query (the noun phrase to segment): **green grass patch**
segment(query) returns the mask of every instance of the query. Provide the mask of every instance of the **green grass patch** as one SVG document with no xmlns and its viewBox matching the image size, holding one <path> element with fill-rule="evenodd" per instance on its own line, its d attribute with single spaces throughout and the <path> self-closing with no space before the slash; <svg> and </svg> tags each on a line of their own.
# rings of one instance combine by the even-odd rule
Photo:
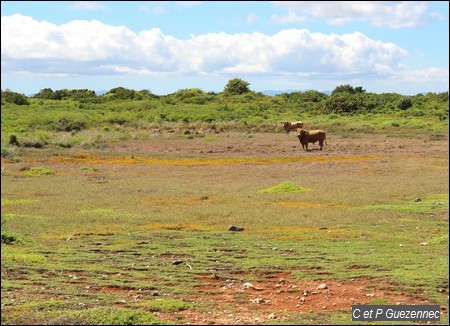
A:
<svg viewBox="0 0 450 326">
<path fill-rule="evenodd" d="M 292 182 L 285 182 L 270 188 L 265 189 L 258 191 L 261 193 L 296 193 L 309 191 L 310 189 L 302 187 L 299 186 Z"/>
<path fill-rule="evenodd" d="M 48 262 L 47 258 L 41 254 L 33 253 L 29 253 L 16 247 L 2 245 L 1 254 L 1 258 L 2 264 L 16 263 L 25 264 L 44 264 Z"/>
<path fill-rule="evenodd" d="M 137 309 L 114 307 L 97 307 L 80 310 L 57 309 L 60 305 L 51 304 L 50 307 L 47 303 L 43 303 L 31 309 L 25 306 L 21 309 L 20 305 L 17 310 L 9 313 L 20 324 L 39 324 L 43 323 L 51 325 L 160 325 L 169 324 L 154 316 L 152 313 Z"/>
<path fill-rule="evenodd" d="M 6 206 L 18 204 L 29 204 L 37 202 L 37 200 L 35 199 L 3 199 L 2 197 L 1 202 L 1 206 Z"/>
<path fill-rule="evenodd" d="M 34 167 L 27 170 L 23 171 L 23 175 L 31 177 L 35 177 L 49 175 L 53 175 L 55 172 L 49 169 L 48 169 L 41 167 Z"/>
<path fill-rule="evenodd" d="M 189 302 L 184 301 L 175 299 L 157 299 L 153 300 L 149 300 L 138 303 L 140 304 L 138 305 L 151 311 L 160 312 L 175 312 L 193 308 L 193 304 Z"/>
<path fill-rule="evenodd" d="M 97 168 L 83 166 L 79 168 L 81 169 L 79 170 L 93 173 L 95 172 L 97 172 L 100 170 Z"/>
<path fill-rule="evenodd" d="M 418 201 L 413 201 L 403 204 L 388 204 L 372 205 L 360 207 L 356 207 L 355 209 L 364 210 L 379 210 L 392 211 L 401 213 L 420 214 L 430 214 L 443 211 L 448 209 L 449 203 L 449 199 L 448 194 L 438 194 L 440 195 L 435 195 L 431 198 Z"/>
<path fill-rule="evenodd" d="M 429 245 L 436 246 L 449 246 L 449 236 L 447 235 L 443 236 L 437 237 L 431 239 L 428 243 Z"/>
</svg>

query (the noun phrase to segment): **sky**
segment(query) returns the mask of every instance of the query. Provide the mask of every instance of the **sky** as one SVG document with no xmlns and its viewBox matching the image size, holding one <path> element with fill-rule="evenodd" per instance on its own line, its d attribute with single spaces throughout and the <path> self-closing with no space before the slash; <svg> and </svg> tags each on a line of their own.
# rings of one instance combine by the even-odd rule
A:
<svg viewBox="0 0 450 326">
<path fill-rule="evenodd" d="M 449 1 L 176 1 L 1 1 L 1 88 L 31 96 L 44 88 L 59 89 L 89 89 L 97 92 L 119 87 L 137 90 L 148 90 L 154 94 L 165 95 L 182 89 L 197 88 L 207 92 L 222 92 L 230 79 L 239 78 L 247 82 L 252 91 L 331 91 L 341 85 L 362 86 L 367 92 L 412 95 L 425 92 L 447 92 L 449 88 Z"/>
</svg>

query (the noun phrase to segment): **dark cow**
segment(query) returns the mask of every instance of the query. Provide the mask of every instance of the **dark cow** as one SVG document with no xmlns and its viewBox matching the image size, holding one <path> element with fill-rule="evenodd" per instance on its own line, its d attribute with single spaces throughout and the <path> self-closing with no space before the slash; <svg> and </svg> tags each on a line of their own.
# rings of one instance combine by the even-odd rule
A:
<svg viewBox="0 0 450 326">
<path fill-rule="evenodd" d="M 298 129 L 297 130 L 297 135 L 303 149 L 307 151 L 308 149 L 308 143 L 312 143 L 319 142 L 320 150 L 322 150 L 324 142 L 326 143 L 326 133 L 322 130 L 310 130 L 310 131 L 300 128 Z"/>
<path fill-rule="evenodd" d="M 304 124 L 302 121 L 288 122 L 290 121 L 285 121 L 281 123 L 287 134 L 291 133 L 289 132 L 295 130 L 299 128 L 303 128 Z"/>
</svg>

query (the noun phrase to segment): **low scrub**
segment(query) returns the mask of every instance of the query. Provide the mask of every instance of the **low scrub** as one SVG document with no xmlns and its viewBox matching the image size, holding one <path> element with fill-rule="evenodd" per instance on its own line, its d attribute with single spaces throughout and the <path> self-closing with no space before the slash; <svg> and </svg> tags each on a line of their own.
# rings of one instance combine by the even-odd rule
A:
<svg viewBox="0 0 450 326">
<path fill-rule="evenodd" d="M 285 182 L 280 184 L 273 187 L 261 190 L 258 192 L 265 193 L 295 193 L 309 191 L 309 189 L 308 188 L 304 188 L 299 186 L 294 183 L 290 182 Z"/>
</svg>

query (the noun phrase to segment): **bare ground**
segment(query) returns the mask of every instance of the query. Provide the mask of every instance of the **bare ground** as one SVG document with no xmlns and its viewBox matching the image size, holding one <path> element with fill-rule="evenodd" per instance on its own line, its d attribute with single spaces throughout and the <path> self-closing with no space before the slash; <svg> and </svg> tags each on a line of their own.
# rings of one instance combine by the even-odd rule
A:
<svg viewBox="0 0 450 326">
<path fill-rule="evenodd" d="M 381 153 L 385 155 L 416 156 L 441 156 L 447 148 L 441 145 L 443 141 L 448 141 L 448 135 L 441 139 L 435 141 L 431 136 L 423 135 L 417 137 L 374 135 L 366 135 L 332 136 L 328 135 L 323 150 L 319 151 L 319 143 L 309 144 L 309 151 L 304 151 L 295 134 L 265 133 L 250 134 L 246 135 L 239 133 L 214 135 L 209 138 L 177 139 L 166 137 L 154 137 L 147 140 L 136 140 L 117 143 L 110 146 L 118 154 L 125 154 L 136 153 L 143 155 L 161 154 L 188 157 L 195 157 L 209 155 L 232 157 L 265 157 L 311 155 L 319 154 L 324 156 L 341 155 L 377 155 Z"/>
</svg>

